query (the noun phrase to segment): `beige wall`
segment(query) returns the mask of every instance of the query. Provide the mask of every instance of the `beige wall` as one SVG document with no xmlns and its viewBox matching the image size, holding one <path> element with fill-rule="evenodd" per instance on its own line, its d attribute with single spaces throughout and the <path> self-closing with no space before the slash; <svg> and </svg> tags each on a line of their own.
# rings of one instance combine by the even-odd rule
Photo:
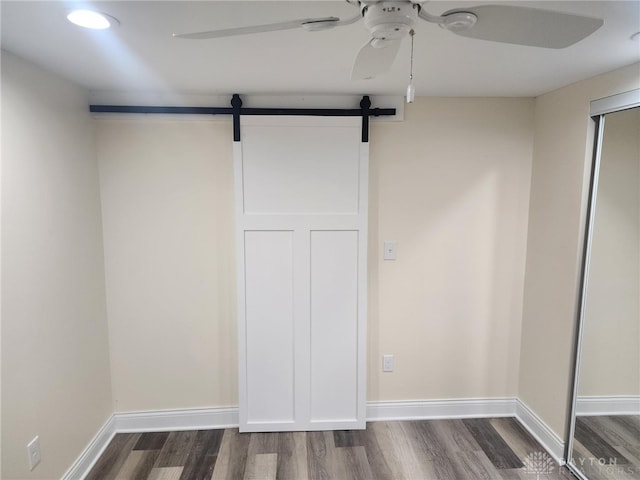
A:
<svg viewBox="0 0 640 480">
<path fill-rule="evenodd" d="M 564 439 L 571 371 L 571 362 L 577 293 L 588 169 L 592 150 L 591 123 L 589 116 L 589 101 L 640 87 L 640 63 L 630 66 L 571 85 L 537 98 L 535 109 L 535 130 L 523 316 L 521 365 L 519 379 L 519 397 L 560 437 Z"/>
<path fill-rule="evenodd" d="M 237 369 L 235 307 L 235 272 L 232 137 L 230 121 L 179 120 L 154 117 L 107 117 L 96 122 L 103 220 L 114 405 L 114 411 L 127 411 L 237 405 Z"/>
<path fill-rule="evenodd" d="M 583 333 L 578 396 L 593 396 L 640 395 L 640 108 L 606 115 L 596 204 Z"/>
<path fill-rule="evenodd" d="M 85 91 L 3 51 L 2 59 L 2 368 L 2 479 L 59 478 L 70 466 L 107 419 L 112 411 L 107 336 L 100 204 L 91 119 L 87 110 L 88 99 Z M 28 470 L 26 445 L 36 435 L 41 436 L 42 462 L 32 473 Z"/>
<path fill-rule="evenodd" d="M 407 106 L 404 123 L 374 123 L 371 136 L 369 303 L 369 400 L 406 400 L 511 396 L 516 394 L 520 346 L 520 330 L 532 144 L 533 101 L 529 99 L 418 98 L 416 103 Z M 397 261 L 382 261 L 382 243 L 386 240 L 397 240 Z M 395 373 L 381 373 L 382 354 L 395 354 Z"/>
<path fill-rule="evenodd" d="M 372 127 L 370 201 L 369 400 L 423 399 L 509 396 L 516 395 L 532 140 L 533 100 L 515 99 L 420 99 L 407 109 L 407 120 L 401 123 L 379 122 Z M 232 161 L 230 121 L 111 117 L 96 121 L 103 213 L 108 307 L 115 411 L 236 405 L 236 347 Z M 382 262 L 382 241 L 390 239 L 398 241 L 398 261 Z M 381 373 L 381 354 L 396 354 L 395 373 Z"/>
</svg>

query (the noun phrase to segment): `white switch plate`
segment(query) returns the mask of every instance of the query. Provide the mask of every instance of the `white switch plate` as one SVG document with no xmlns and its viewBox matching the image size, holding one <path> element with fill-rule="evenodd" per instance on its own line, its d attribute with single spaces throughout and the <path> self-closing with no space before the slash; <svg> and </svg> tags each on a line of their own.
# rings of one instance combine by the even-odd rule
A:
<svg viewBox="0 0 640 480">
<path fill-rule="evenodd" d="M 392 355 L 383 355 L 383 372 L 393 372 L 394 366 L 394 356 Z"/>
<path fill-rule="evenodd" d="M 39 436 L 37 436 L 27 445 L 28 455 L 28 461 L 30 470 L 32 470 L 40 463 L 41 459 L 41 454 Z"/>
<path fill-rule="evenodd" d="M 396 260 L 396 241 L 385 241 L 384 244 L 384 260 Z"/>
</svg>

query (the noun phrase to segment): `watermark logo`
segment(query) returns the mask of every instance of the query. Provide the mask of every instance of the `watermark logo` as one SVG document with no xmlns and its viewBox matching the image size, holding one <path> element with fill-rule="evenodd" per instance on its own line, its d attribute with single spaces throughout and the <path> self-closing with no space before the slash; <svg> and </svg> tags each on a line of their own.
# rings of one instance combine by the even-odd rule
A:
<svg viewBox="0 0 640 480">
<path fill-rule="evenodd" d="M 524 460 L 524 473 L 529 474 L 536 474 L 536 480 L 540 480 L 540 475 L 548 475 L 554 472 L 555 466 L 554 460 L 545 452 L 541 451 L 529 453 Z"/>
<path fill-rule="evenodd" d="M 617 476 L 634 476 L 637 470 L 634 465 L 628 464 L 626 460 L 619 462 L 617 457 L 604 458 L 588 457 L 579 457 L 572 460 L 575 466 L 584 473 L 590 475 L 606 476 L 609 478 L 617 478 Z"/>
</svg>

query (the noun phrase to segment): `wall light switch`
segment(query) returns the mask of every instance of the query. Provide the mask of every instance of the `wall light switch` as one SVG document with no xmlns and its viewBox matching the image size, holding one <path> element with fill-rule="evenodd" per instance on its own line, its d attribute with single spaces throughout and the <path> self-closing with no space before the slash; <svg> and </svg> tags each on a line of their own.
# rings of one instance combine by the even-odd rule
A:
<svg viewBox="0 0 640 480">
<path fill-rule="evenodd" d="M 394 366 L 394 356 L 392 355 L 383 355 L 383 372 L 393 372 Z"/>
<path fill-rule="evenodd" d="M 396 241 L 385 241 L 384 244 L 384 260 L 396 260 Z"/>
</svg>

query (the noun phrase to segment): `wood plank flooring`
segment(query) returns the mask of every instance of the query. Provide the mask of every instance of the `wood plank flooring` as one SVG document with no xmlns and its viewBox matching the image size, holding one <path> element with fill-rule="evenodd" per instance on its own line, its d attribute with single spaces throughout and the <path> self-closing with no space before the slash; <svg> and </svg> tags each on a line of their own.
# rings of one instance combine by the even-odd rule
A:
<svg viewBox="0 0 640 480">
<path fill-rule="evenodd" d="M 581 416 L 576 418 L 573 458 L 574 464 L 591 480 L 640 480 L 640 415 L 619 415 L 617 416 Z"/>
<path fill-rule="evenodd" d="M 363 431 L 331 431 L 240 434 L 237 429 L 117 434 L 86 478 L 90 480 L 130 479 L 135 480 L 308 480 L 400 480 L 549 480 L 574 479 L 566 469 L 555 464 L 535 441 L 513 417 L 484 419 L 372 422 Z"/>
</svg>

